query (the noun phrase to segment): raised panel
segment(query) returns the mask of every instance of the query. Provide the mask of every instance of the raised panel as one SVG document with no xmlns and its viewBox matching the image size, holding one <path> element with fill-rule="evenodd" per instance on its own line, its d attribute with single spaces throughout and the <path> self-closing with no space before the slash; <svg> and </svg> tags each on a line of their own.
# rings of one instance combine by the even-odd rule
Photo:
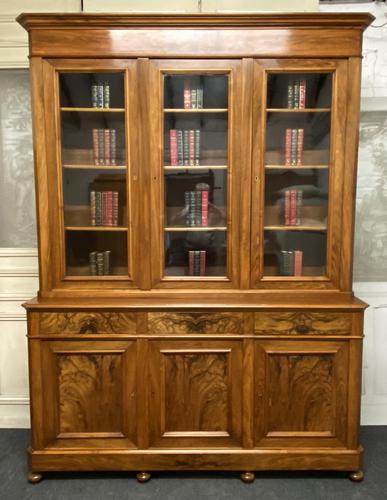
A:
<svg viewBox="0 0 387 500">
<path fill-rule="evenodd" d="M 304 311 L 300 312 L 258 312 L 254 314 L 254 330 L 256 334 L 263 335 L 300 335 L 304 334 L 313 335 L 350 335 L 352 327 L 352 314 L 343 312 L 311 312 Z"/>
<path fill-rule="evenodd" d="M 257 446 L 345 446 L 346 440 L 347 405 L 348 391 L 348 344 L 344 342 L 309 342 L 283 341 L 273 342 L 269 341 L 256 344 L 255 414 Z"/>
<path fill-rule="evenodd" d="M 169 313 L 161 312 L 150 312 L 148 315 L 148 331 L 152 334 L 164 334 L 181 333 L 179 334 L 211 333 L 224 334 L 222 333 L 239 334 L 243 333 L 243 327 L 244 313 L 232 312 L 207 313 L 188 312 Z"/>
<path fill-rule="evenodd" d="M 171 447 L 200 446 L 204 447 L 234 445 L 240 445 L 241 433 L 241 366 L 242 354 L 241 343 L 237 341 L 209 341 L 205 342 L 187 341 L 151 341 L 150 345 L 151 423 L 151 446 Z"/>
<path fill-rule="evenodd" d="M 118 313 L 114 312 L 98 313 L 59 312 L 44 312 L 39 315 L 40 320 L 40 333 L 45 334 L 67 334 L 71 335 L 78 334 L 132 334 L 136 332 L 136 313 Z"/>
</svg>

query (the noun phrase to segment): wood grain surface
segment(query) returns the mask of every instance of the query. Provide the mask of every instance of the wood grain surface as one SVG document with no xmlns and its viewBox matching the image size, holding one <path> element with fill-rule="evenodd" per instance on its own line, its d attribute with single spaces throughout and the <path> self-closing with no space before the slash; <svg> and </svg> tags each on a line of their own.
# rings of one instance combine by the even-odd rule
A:
<svg viewBox="0 0 387 500">
<path fill-rule="evenodd" d="M 243 333 L 244 317 L 244 313 L 240 312 L 198 313 L 194 312 L 186 313 L 158 312 L 150 312 L 148 315 L 148 330 L 150 334 L 179 334 L 200 333 L 217 333 L 222 334 L 226 333 L 235 334 Z"/>
</svg>

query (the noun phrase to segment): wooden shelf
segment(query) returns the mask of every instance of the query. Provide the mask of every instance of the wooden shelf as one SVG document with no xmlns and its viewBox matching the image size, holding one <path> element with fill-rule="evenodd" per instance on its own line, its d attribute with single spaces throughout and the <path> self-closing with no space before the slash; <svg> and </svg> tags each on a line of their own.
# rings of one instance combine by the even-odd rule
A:
<svg viewBox="0 0 387 500">
<path fill-rule="evenodd" d="M 208 165 L 188 166 L 181 166 L 183 165 L 175 166 L 167 165 L 163 167 L 164 169 L 169 171 L 172 170 L 201 170 L 205 169 L 216 170 L 225 170 L 228 168 L 227 165 Z"/>
<path fill-rule="evenodd" d="M 163 229 L 167 232 L 194 232 L 215 231 L 227 231 L 227 227 L 223 226 L 213 227 L 204 227 L 198 226 L 194 227 L 186 226 L 178 226 L 174 227 L 166 227 Z"/>
<path fill-rule="evenodd" d="M 123 226 L 65 226 L 65 230 L 68 231 L 122 231 L 127 231 L 128 228 Z"/>
<path fill-rule="evenodd" d="M 279 170 L 291 170 L 295 169 L 300 170 L 305 169 L 327 169 L 330 167 L 327 165 L 305 165 L 297 166 L 277 165 L 265 165 L 265 169 L 272 170 L 278 169 Z"/>
<path fill-rule="evenodd" d="M 164 108 L 164 112 L 173 113 L 217 113 L 224 112 L 224 113 L 228 112 L 228 108 L 199 108 L 201 109 L 196 108 L 192 109 L 178 108 Z"/>
<path fill-rule="evenodd" d="M 77 107 L 61 107 L 60 110 L 66 112 L 97 112 L 110 113 L 108 112 L 115 113 L 120 113 L 125 112 L 125 108 L 107 108 Z"/>
<path fill-rule="evenodd" d="M 288 108 L 267 108 L 266 111 L 269 112 L 291 113 L 302 113 L 309 112 L 307 113 L 314 112 L 330 112 L 332 108 L 294 108 L 296 109 Z"/>
<path fill-rule="evenodd" d="M 308 225 L 288 226 L 278 225 L 264 226 L 264 230 L 271 231 L 325 231 L 327 230 L 327 226 L 323 224 L 319 225 L 315 224 L 317 225 Z"/>
<path fill-rule="evenodd" d="M 70 169 L 80 169 L 101 170 L 125 170 L 127 167 L 124 165 L 100 165 L 74 164 L 63 164 L 63 168 Z"/>
</svg>

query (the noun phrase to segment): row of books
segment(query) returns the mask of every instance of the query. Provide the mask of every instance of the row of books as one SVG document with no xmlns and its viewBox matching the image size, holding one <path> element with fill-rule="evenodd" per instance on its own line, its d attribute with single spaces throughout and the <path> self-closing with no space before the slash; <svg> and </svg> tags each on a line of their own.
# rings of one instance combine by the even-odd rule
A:
<svg viewBox="0 0 387 500">
<path fill-rule="evenodd" d="M 91 84 L 91 100 L 93 108 L 110 108 L 110 84 L 107 82 L 101 82 L 103 83 Z"/>
<path fill-rule="evenodd" d="M 287 104 L 287 108 L 292 109 L 304 109 L 306 101 L 306 79 L 295 79 L 288 82 Z"/>
<path fill-rule="evenodd" d="M 200 165 L 200 149 L 201 133 L 200 129 L 170 129 L 170 160 L 172 166 L 179 166 L 181 165 L 188 166 Z"/>
<path fill-rule="evenodd" d="M 204 276 L 206 269 L 206 250 L 194 250 L 188 252 L 188 274 L 191 276 Z"/>
<path fill-rule="evenodd" d="M 208 202 L 209 192 L 205 190 L 201 191 L 185 191 L 184 196 L 185 203 L 186 219 L 186 225 L 193 227 L 208 227 Z"/>
<path fill-rule="evenodd" d="M 301 224 L 301 213 L 303 201 L 303 190 L 295 190 L 291 189 L 284 192 L 284 213 L 283 211 L 284 219 L 284 224 L 287 226 L 297 226 Z"/>
<path fill-rule="evenodd" d="M 301 166 L 303 162 L 304 138 L 304 128 L 286 128 L 285 133 L 285 166 Z"/>
<path fill-rule="evenodd" d="M 92 190 L 90 193 L 90 202 L 91 224 L 93 226 L 118 226 L 118 211 L 119 195 L 118 191 L 96 191 Z"/>
<path fill-rule="evenodd" d="M 116 133 L 116 129 L 103 129 L 93 128 L 92 132 L 93 142 L 93 157 L 95 165 L 116 165 L 117 159 Z"/>
<path fill-rule="evenodd" d="M 89 261 L 90 275 L 95 276 L 105 276 L 111 274 L 110 262 L 111 250 L 107 250 L 105 251 L 93 251 L 89 253 Z"/>
<path fill-rule="evenodd" d="M 300 250 L 294 250 L 292 251 L 281 251 L 280 260 L 280 275 L 285 276 L 302 276 L 302 268 L 303 252 Z"/>
<path fill-rule="evenodd" d="M 185 79 L 184 82 L 184 109 L 203 109 L 203 89 L 197 79 L 193 78 L 194 79 Z"/>
</svg>

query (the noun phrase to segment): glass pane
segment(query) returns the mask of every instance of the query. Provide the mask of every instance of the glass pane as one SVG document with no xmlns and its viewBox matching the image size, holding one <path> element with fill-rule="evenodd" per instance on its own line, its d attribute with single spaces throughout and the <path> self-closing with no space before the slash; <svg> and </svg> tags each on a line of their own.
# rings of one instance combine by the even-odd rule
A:
<svg viewBox="0 0 387 500">
<path fill-rule="evenodd" d="M 228 144 L 228 75 L 220 75 L 202 74 L 186 75 L 166 75 L 164 82 L 164 187 L 165 276 L 227 276 L 227 210 Z"/>
<path fill-rule="evenodd" d="M 62 73 L 60 77 L 62 167 L 63 176 L 66 276 L 111 276 L 118 275 L 127 276 L 127 229 L 128 225 L 126 175 L 124 88 L 123 73 Z"/>
<path fill-rule="evenodd" d="M 265 200 L 264 223 L 265 227 L 264 250 L 264 276 L 323 276 L 326 272 L 327 218 L 328 210 L 331 112 L 332 75 L 328 74 L 269 74 L 268 79 L 265 166 Z"/>
</svg>

